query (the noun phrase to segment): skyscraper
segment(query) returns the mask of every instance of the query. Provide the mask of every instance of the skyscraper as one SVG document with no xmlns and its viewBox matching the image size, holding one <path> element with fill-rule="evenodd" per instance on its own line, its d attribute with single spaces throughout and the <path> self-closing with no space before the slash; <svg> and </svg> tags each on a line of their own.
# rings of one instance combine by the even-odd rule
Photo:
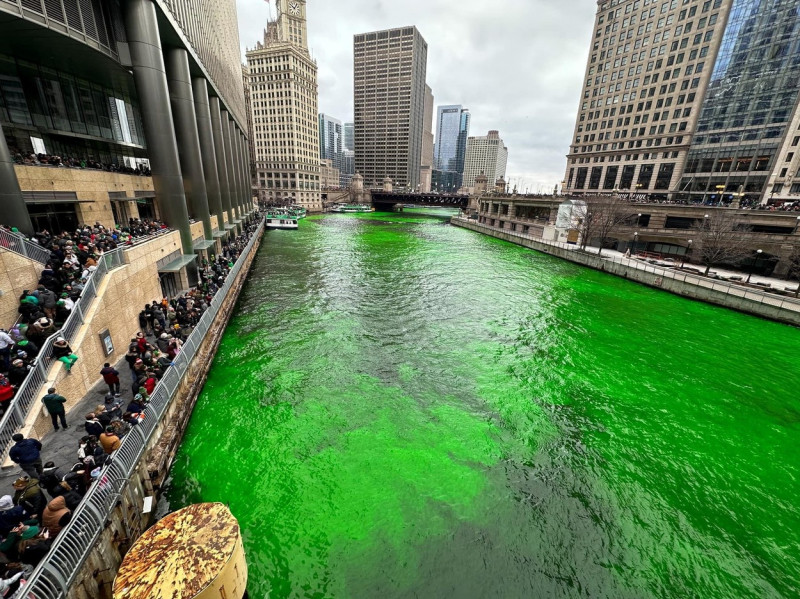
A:
<svg viewBox="0 0 800 599">
<path fill-rule="evenodd" d="M 744 0 L 701 0 L 693 1 L 612 0 L 598 4 L 589 57 L 573 140 L 570 149 L 564 187 L 566 192 L 575 194 L 617 190 L 663 198 L 678 190 L 692 139 L 697 130 L 697 122 L 732 3 L 736 3 L 739 11 L 749 14 L 754 11 L 772 12 L 761 5 L 754 7 Z M 797 4 L 779 0 L 776 4 Z"/>
<path fill-rule="evenodd" d="M 300 204 L 312 212 L 322 210 L 320 187 L 320 151 L 318 107 L 317 65 L 310 55 L 307 42 L 306 0 L 278 0 L 278 20 L 269 22 L 264 34 L 264 41 L 246 52 L 251 96 L 254 149 L 259 197 L 265 201 Z"/>
<path fill-rule="evenodd" d="M 431 191 L 433 163 L 434 161 L 434 145 L 433 122 L 434 97 L 430 86 L 425 85 L 425 94 L 423 116 L 423 136 L 420 171 L 420 181 L 418 185 L 418 190 L 422 192 L 427 193 Z"/>
<path fill-rule="evenodd" d="M 427 44 L 414 26 L 397 29 L 354 35 L 354 88 L 356 168 L 364 178 L 365 186 L 379 185 L 387 175 L 397 188 L 416 189 L 419 182 L 422 149 L 427 57 Z"/>
<path fill-rule="evenodd" d="M 333 168 L 341 170 L 342 166 L 343 138 L 343 129 L 341 121 L 323 113 L 319 113 L 319 138 L 320 158 L 323 160 L 330 160 Z"/>
<path fill-rule="evenodd" d="M 456 189 L 460 188 L 464 171 L 464 164 L 466 152 L 467 141 L 469 134 L 470 114 L 468 110 L 459 105 L 447 105 L 438 107 L 436 131 L 436 141 L 434 153 L 434 168 L 438 171 L 445 171 L 453 174 L 447 175 L 437 174 L 438 180 L 446 180 L 453 183 Z"/>
<path fill-rule="evenodd" d="M 354 132 L 354 123 L 344 123 L 344 148 L 351 151 L 355 151 Z"/>
<path fill-rule="evenodd" d="M 508 150 L 500 136 L 498 131 L 488 131 L 488 136 L 480 137 L 469 137 L 467 141 L 463 180 L 462 185 L 466 187 L 474 187 L 476 177 L 483 173 L 488 177 L 490 189 L 498 179 L 505 177 L 508 155 Z"/>
</svg>

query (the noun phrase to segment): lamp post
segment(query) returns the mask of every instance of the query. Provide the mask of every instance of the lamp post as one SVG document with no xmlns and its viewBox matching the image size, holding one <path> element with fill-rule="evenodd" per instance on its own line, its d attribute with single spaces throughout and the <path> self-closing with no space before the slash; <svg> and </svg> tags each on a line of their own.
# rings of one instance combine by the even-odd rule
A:
<svg viewBox="0 0 800 599">
<path fill-rule="evenodd" d="M 798 228 L 800 228 L 800 216 L 798 216 L 796 220 L 796 224 L 795 226 L 794 233 L 795 235 L 798 231 Z"/>
<path fill-rule="evenodd" d="M 638 231 L 636 232 L 634 232 L 634 241 L 633 252 L 634 256 L 636 254 L 636 250 L 638 243 L 638 235 L 639 235 Z"/>
<path fill-rule="evenodd" d="M 760 259 L 760 255 L 762 254 L 763 250 L 759 249 L 756 252 L 756 258 L 751 268 L 747 278 L 746 283 L 749 284 L 751 279 L 753 269 L 758 263 Z"/>
<path fill-rule="evenodd" d="M 690 238 L 687 242 L 687 248 L 685 254 L 683 255 L 681 264 L 680 268 L 683 268 L 685 264 L 686 259 L 690 253 L 693 241 Z"/>
</svg>

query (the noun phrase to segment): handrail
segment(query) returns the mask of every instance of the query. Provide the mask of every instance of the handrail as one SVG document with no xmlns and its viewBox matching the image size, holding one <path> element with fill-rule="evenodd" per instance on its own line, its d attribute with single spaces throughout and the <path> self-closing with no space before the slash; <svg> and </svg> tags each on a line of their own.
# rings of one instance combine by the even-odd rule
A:
<svg viewBox="0 0 800 599">
<path fill-rule="evenodd" d="M 5 455 L 12 442 L 12 437 L 24 424 L 28 414 L 38 395 L 42 386 L 47 380 L 47 376 L 53 361 L 52 356 L 53 344 L 57 338 L 62 337 L 72 344 L 97 294 L 97 290 L 108 272 L 124 264 L 124 252 L 143 243 L 148 242 L 172 229 L 163 229 L 150 236 L 139 238 L 130 245 L 120 247 L 102 254 L 99 259 L 95 270 L 88 278 L 80 296 L 62 327 L 45 341 L 33 363 L 33 367 L 24 381 L 17 390 L 9 408 L 0 420 L 0 455 Z"/>
<path fill-rule="evenodd" d="M 800 312 L 800 299 L 788 297 L 750 288 L 725 281 L 720 281 L 688 273 L 679 273 L 675 271 L 642 263 L 634 258 L 621 258 L 589 253 L 577 252 L 580 248 L 576 245 L 551 241 L 510 230 L 497 228 L 472 220 L 461 217 L 452 217 L 452 220 L 462 221 L 471 225 L 529 240 L 545 246 L 555 247 L 587 256 L 599 258 L 606 261 L 649 272 L 658 276 L 675 280 L 699 287 L 713 290 L 760 304 L 766 304 L 775 308 L 788 310 L 792 312 Z"/>
<path fill-rule="evenodd" d="M 0 248 L 8 250 L 45 265 L 50 261 L 50 251 L 27 239 L 23 235 L 0 228 Z"/>
<path fill-rule="evenodd" d="M 145 410 L 145 418 L 124 437 L 118 450 L 114 453 L 111 465 L 104 468 L 100 477 L 74 511 L 71 521 L 59 534 L 47 555 L 34 571 L 25 586 L 20 589 L 18 596 L 40 599 L 64 599 L 92 549 L 125 486 L 134 472 L 161 419 L 169 407 L 182 380 L 211 326 L 253 247 L 263 231 L 264 223 L 263 219 L 230 272 L 223 286 L 215 295 L 210 304 L 163 378 L 158 383 Z M 122 486 L 117 488 L 121 480 Z"/>
</svg>

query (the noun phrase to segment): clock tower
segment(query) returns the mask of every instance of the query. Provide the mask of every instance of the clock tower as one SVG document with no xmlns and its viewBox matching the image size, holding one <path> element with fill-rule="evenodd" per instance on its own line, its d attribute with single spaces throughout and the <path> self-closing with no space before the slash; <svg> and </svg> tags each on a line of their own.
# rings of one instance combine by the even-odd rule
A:
<svg viewBox="0 0 800 599">
<path fill-rule="evenodd" d="M 279 33 L 281 40 L 292 44 L 298 46 L 307 51 L 308 49 L 306 11 L 306 0 L 278 0 L 278 23 Z"/>
</svg>

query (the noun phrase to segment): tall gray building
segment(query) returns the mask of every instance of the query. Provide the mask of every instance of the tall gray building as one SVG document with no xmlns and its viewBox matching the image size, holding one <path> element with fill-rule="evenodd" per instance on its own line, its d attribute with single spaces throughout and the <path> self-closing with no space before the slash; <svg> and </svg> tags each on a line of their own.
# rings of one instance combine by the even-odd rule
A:
<svg viewBox="0 0 800 599">
<path fill-rule="evenodd" d="M 436 142 L 434 152 L 434 169 L 450 175 L 438 174 L 437 177 L 449 180 L 456 190 L 461 187 L 466 153 L 467 141 L 469 136 L 470 114 L 468 110 L 459 105 L 439 106 L 437 111 Z"/>
<path fill-rule="evenodd" d="M 415 26 L 354 35 L 354 91 L 356 168 L 363 177 L 366 186 L 379 185 L 387 175 L 397 188 L 416 189 L 419 183 L 422 150 L 427 58 L 427 44 Z"/>
</svg>

